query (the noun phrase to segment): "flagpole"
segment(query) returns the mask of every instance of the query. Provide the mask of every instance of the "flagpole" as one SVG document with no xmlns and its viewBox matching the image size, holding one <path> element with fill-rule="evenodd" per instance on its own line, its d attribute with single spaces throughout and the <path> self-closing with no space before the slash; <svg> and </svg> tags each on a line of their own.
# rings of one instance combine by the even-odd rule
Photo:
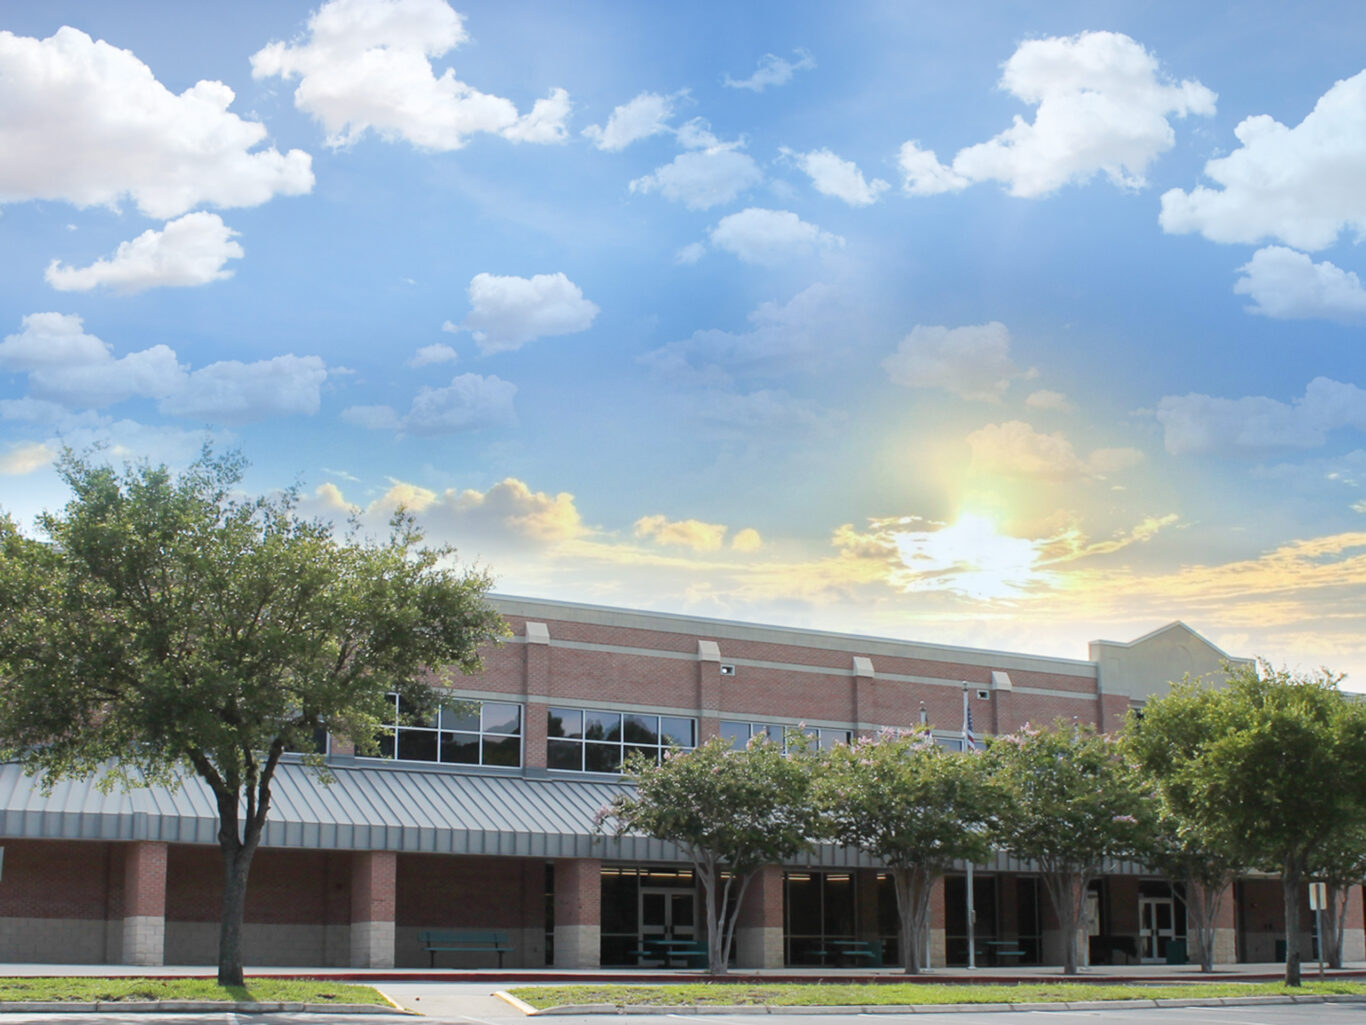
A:
<svg viewBox="0 0 1366 1025">
<path fill-rule="evenodd" d="M 968 970 L 976 969 L 975 953 L 974 867 L 970 859 L 966 865 L 966 906 L 967 926 Z M 963 705 L 963 752 L 975 751 L 975 740 L 972 735 L 971 716 L 967 681 L 963 681 L 962 687 Z"/>
</svg>

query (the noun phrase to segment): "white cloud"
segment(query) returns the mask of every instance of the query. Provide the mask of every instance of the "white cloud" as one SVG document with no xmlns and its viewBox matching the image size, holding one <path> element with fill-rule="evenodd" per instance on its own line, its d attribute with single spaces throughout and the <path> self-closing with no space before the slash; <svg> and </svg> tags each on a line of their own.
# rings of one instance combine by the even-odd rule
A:
<svg viewBox="0 0 1366 1025">
<path fill-rule="evenodd" d="M 899 153 L 899 164 L 903 174 L 903 190 L 912 195 L 933 195 L 945 192 L 961 190 L 972 184 L 971 180 L 939 162 L 934 151 L 921 148 L 917 140 L 910 140 L 902 144 Z"/>
<path fill-rule="evenodd" d="M 183 287 L 196 286 L 231 277 L 233 271 L 223 269 L 227 260 L 243 257 L 242 247 L 232 239 L 237 235 L 214 213 L 194 212 L 167 223 L 161 231 L 149 229 L 131 241 L 121 243 L 112 258 L 99 260 L 85 268 L 66 267 L 54 259 L 45 271 L 45 279 L 53 288 L 63 291 L 87 291 L 100 286 L 107 286 L 124 293 L 134 293 L 156 287 Z"/>
<path fill-rule="evenodd" d="M 997 321 L 984 324 L 952 328 L 941 326 L 918 325 L 898 343 L 896 351 L 883 360 L 883 366 L 894 383 L 909 388 L 938 388 L 969 400 L 999 402 L 1013 379 L 1031 376 L 1032 372 L 1021 370 L 1009 356 L 1010 334 L 1006 326 Z"/>
<path fill-rule="evenodd" d="M 694 242 L 680 248 L 675 255 L 675 262 L 682 265 L 689 265 L 697 263 L 706 253 L 706 247 L 702 243 Z"/>
<path fill-rule="evenodd" d="M 764 302 L 747 316 L 752 328 L 743 332 L 700 330 L 687 339 L 672 342 L 639 358 L 658 375 L 675 380 L 690 379 L 714 386 L 728 384 L 733 375 L 772 374 L 816 369 L 840 358 L 850 331 L 850 314 L 827 286 L 815 284 L 796 294 L 788 303 Z"/>
<path fill-rule="evenodd" d="M 726 525 L 706 523 L 695 519 L 671 521 L 661 514 L 640 517 L 633 526 L 634 536 L 651 540 L 658 544 L 690 548 L 699 552 L 720 550 L 728 529 Z"/>
<path fill-rule="evenodd" d="M 616 152 L 624 149 L 633 142 L 672 130 L 668 123 L 675 114 L 676 103 L 685 93 L 666 95 L 649 92 L 643 92 L 627 103 L 616 107 L 608 119 L 606 126 L 590 125 L 581 132 L 600 150 Z"/>
<path fill-rule="evenodd" d="M 845 241 L 842 237 L 823 231 L 817 226 L 801 220 L 794 212 L 757 208 L 749 208 L 723 218 L 710 232 L 710 240 L 713 246 L 732 253 L 745 262 L 770 265 L 823 250 L 843 247 Z"/>
<path fill-rule="evenodd" d="M 1243 276 L 1234 285 L 1235 293 L 1248 295 L 1253 301 L 1248 311 L 1279 319 L 1320 318 L 1343 320 L 1359 319 L 1366 314 L 1366 291 L 1356 273 L 1346 271 L 1327 261 L 1317 264 L 1306 254 L 1280 246 L 1268 246 L 1257 251 L 1248 263 L 1239 269 Z"/>
<path fill-rule="evenodd" d="M 820 193 L 837 198 L 852 206 L 866 206 L 875 203 L 883 192 L 891 186 L 880 178 L 868 183 L 855 163 L 842 159 L 827 148 L 823 148 L 805 153 L 794 153 L 788 149 L 782 152 L 796 163 L 797 167 L 811 178 L 813 186 Z"/>
<path fill-rule="evenodd" d="M 1354 385 L 1318 376 L 1307 385 L 1304 395 L 1288 404 L 1262 395 L 1228 399 L 1194 393 L 1162 398 L 1155 413 L 1164 430 L 1165 449 L 1172 454 L 1236 453 L 1255 454 L 1279 450 L 1315 448 L 1324 444 L 1330 432 L 1341 429 L 1366 430 L 1366 392 Z"/>
<path fill-rule="evenodd" d="M 158 345 L 116 358 L 110 345 L 85 331 L 80 316 L 40 312 L 22 318 L 23 330 L 0 343 L 0 370 L 27 373 L 29 397 L 8 401 L 2 410 L 5 418 L 55 422 L 71 409 L 94 409 L 136 398 L 157 399 L 160 412 L 226 424 L 243 423 L 278 415 L 317 413 L 320 403 L 320 389 L 329 372 L 321 358 L 288 356 L 247 364 L 234 361 L 218 362 L 190 373 L 168 346 Z"/>
<path fill-rule="evenodd" d="M 415 368 L 459 360 L 455 349 L 448 345 L 438 343 L 418 348 L 408 362 L 408 366 Z"/>
<path fill-rule="evenodd" d="M 332 147 L 350 145 L 371 129 L 384 139 L 402 139 L 422 149 L 445 151 L 461 148 L 472 133 L 495 133 L 520 142 L 557 142 L 568 137 L 563 123 L 571 108 L 565 91 L 557 89 L 535 104 L 531 112 L 520 118 L 512 100 L 481 92 L 458 80 L 449 67 L 438 78 L 430 62 L 468 40 L 462 17 L 443 0 L 328 0 L 309 18 L 307 39 L 296 44 L 272 42 L 251 57 L 253 77 L 299 79 L 294 95 L 295 106 L 321 123 Z"/>
<path fill-rule="evenodd" d="M 324 360 L 316 356 L 301 357 L 289 354 L 258 362 L 219 361 L 192 372 L 177 391 L 161 400 L 158 407 L 164 413 L 225 424 L 241 424 L 279 416 L 316 414 L 320 407 L 320 392 L 328 373 Z"/>
<path fill-rule="evenodd" d="M 184 385 L 186 375 L 173 350 L 162 344 L 115 359 L 111 347 L 94 335 L 86 334 L 80 316 L 54 313 L 35 313 L 22 318 L 22 332 L 7 337 L 0 345 L 0 369 L 27 374 L 31 397 L 71 408 L 96 408 L 138 397 L 163 398 Z"/>
<path fill-rule="evenodd" d="M 365 514 L 375 520 L 386 520 L 394 508 L 401 504 L 417 513 L 429 530 L 440 535 L 460 539 L 463 545 L 469 541 L 504 540 L 528 541 L 543 544 L 574 540 L 587 532 L 571 493 L 561 492 L 554 495 L 532 490 L 523 481 L 509 477 L 481 492 L 475 489 L 449 489 L 440 493 L 396 480 L 387 493 L 368 507 Z"/>
<path fill-rule="evenodd" d="M 45 443 L 31 442 L 19 442 L 9 446 L 7 450 L 0 454 L 0 475 L 20 476 L 28 474 L 51 463 L 57 456 L 57 450 Z"/>
<path fill-rule="evenodd" d="M 629 187 L 632 192 L 647 193 L 657 191 L 667 199 L 684 204 L 688 209 L 703 210 L 732 201 L 749 189 L 763 181 L 763 175 L 755 161 L 747 154 L 740 151 L 741 141 L 721 143 L 701 123 L 693 122 L 679 130 L 679 144 L 692 148 L 680 154 L 669 164 L 656 168 L 654 172 L 631 181 Z"/>
<path fill-rule="evenodd" d="M 461 325 L 445 324 L 447 330 L 469 330 L 483 354 L 515 350 L 530 341 L 543 337 L 583 332 L 589 328 L 600 311 L 597 305 L 583 297 L 581 289 L 560 272 L 526 278 L 479 273 L 471 280 L 468 291 L 472 310 Z"/>
<path fill-rule="evenodd" d="M 972 183 L 991 180 L 1002 182 L 1013 196 L 1039 197 L 1070 183 L 1081 183 L 1102 172 L 1114 183 L 1127 188 L 1142 187 L 1148 165 L 1175 143 L 1170 118 L 1214 114 L 1216 95 L 1197 81 L 1174 82 L 1160 74 L 1158 62 L 1143 46 L 1127 36 L 1111 32 L 1086 32 L 1070 37 L 1054 37 L 1023 42 L 1003 67 L 1000 87 L 1036 109 L 1033 123 L 1017 116 L 1012 126 L 988 141 L 960 150 L 948 168 L 912 141 L 900 151 L 906 191 L 921 195 L 960 189 Z"/>
<path fill-rule="evenodd" d="M 1164 193 L 1159 221 L 1165 231 L 1173 233 L 1199 232 L 1212 242 L 1252 244 L 1272 237 L 1298 249 L 1313 251 L 1332 245 L 1342 231 L 1366 234 L 1366 192 L 1360 185 L 1366 178 L 1366 73 L 1333 84 L 1299 125 L 1291 129 L 1268 115 L 1248 116 L 1234 130 L 1242 148 L 1207 162 L 1203 173 L 1219 187 L 1197 186 L 1188 193 L 1176 188 Z"/>
<path fill-rule="evenodd" d="M 341 415 L 344 421 L 366 428 L 393 430 L 417 436 L 436 436 L 464 431 L 513 425 L 516 421 L 513 403 L 517 387 L 497 377 L 468 374 L 453 376 L 450 385 L 441 388 L 423 387 L 416 394 L 407 413 L 401 416 L 389 406 L 355 406 L 344 409 Z"/>
<path fill-rule="evenodd" d="M 1056 391 L 1042 389 L 1034 392 L 1027 396 L 1025 402 L 1027 407 L 1052 410 L 1062 412 L 1071 412 L 1074 408 L 1065 395 Z"/>
<path fill-rule="evenodd" d="M 536 101 L 531 111 L 502 131 L 502 136 L 512 141 L 539 144 L 548 144 L 568 141 L 568 132 L 565 123 L 573 109 L 567 91 L 561 88 L 553 88 L 549 95 Z"/>
<path fill-rule="evenodd" d="M 1139 450 L 1131 448 L 1097 449 L 1084 459 L 1078 455 L 1070 441 L 1062 433 L 1043 434 L 1023 421 L 1010 421 L 998 424 L 988 424 L 966 438 L 972 453 L 972 468 L 979 472 L 1010 477 L 1064 480 L 1087 476 L 1102 476 L 1129 468 L 1143 461 L 1144 455 Z"/>
<path fill-rule="evenodd" d="M 739 552 L 746 553 L 757 551 L 763 547 L 762 537 L 758 531 L 753 528 L 742 528 L 733 535 L 730 546 L 732 550 Z"/>
<path fill-rule="evenodd" d="M 201 81 L 177 96 L 166 89 L 133 53 L 94 40 L 74 28 L 64 27 L 44 41 L 0 31 L 0 77 L 5 95 L 0 107 L 0 203 L 40 199 L 62 200 L 80 206 L 113 205 L 129 197 L 145 215 L 161 219 L 178 217 L 201 203 L 227 207 L 256 206 L 279 194 L 309 193 L 314 182 L 309 155 L 299 150 L 257 149 L 267 136 L 265 125 L 227 112 L 235 93 L 221 82 Z"/>
<path fill-rule="evenodd" d="M 796 49 L 797 60 L 791 61 L 769 53 L 759 59 L 756 69 L 749 78 L 742 80 L 733 79 L 728 73 L 722 81 L 726 87 L 745 89 L 761 93 L 766 87 L 783 85 L 790 81 L 796 71 L 814 69 L 816 65 L 812 55 L 804 49 Z"/>
</svg>

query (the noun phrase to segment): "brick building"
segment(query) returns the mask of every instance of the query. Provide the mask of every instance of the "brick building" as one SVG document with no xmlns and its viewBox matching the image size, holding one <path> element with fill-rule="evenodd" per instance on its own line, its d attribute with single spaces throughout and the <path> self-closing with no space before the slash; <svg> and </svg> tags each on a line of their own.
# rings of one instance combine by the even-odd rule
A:
<svg viewBox="0 0 1366 1025">
<path fill-rule="evenodd" d="M 426 966 L 422 929 L 483 929 L 507 933 L 510 967 L 633 965 L 647 937 L 689 937 L 701 932 L 693 877 L 676 851 L 654 840 L 597 836 L 593 816 L 622 786 L 615 771 L 632 749 L 656 755 L 670 745 L 804 729 L 825 746 L 880 727 L 928 723 L 946 745 L 958 742 L 965 688 L 979 735 L 1062 717 L 1107 728 L 1182 674 L 1219 674 L 1228 656 L 1178 622 L 1129 643 L 1097 641 L 1082 661 L 614 609 L 502 596 L 494 600 L 515 634 L 487 655 L 483 674 L 446 680 L 454 702 L 424 728 L 394 727 L 383 742 L 384 759 L 359 758 L 335 743 L 327 756 L 336 782 L 324 786 L 295 758 L 280 767 L 271 814 L 250 878 L 244 937 L 248 965 Z M 15 765 L 0 766 L 0 960 L 188 965 L 215 962 L 221 883 L 215 805 L 195 779 L 175 791 L 153 788 L 103 794 L 90 782 L 64 782 L 45 798 Z M 896 906 L 888 878 L 858 853 L 825 846 L 795 863 L 767 868 L 748 894 L 737 937 L 738 967 L 817 964 L 843 941 L 867 941 L 895 960 Z M 1058 963 L 1061 937 L 1041 884 L 1026 865 L 1000 856 L 973 873 L 977 963 Z M 1097 961 L 1158 959 L 1186 935 L 1180 891 L 1134 864 L 1117 864 L 1093 889 L 1091 955 Z M 1237 884 L 1220 921 L 1217 961 L 1274 958 L 1282 922 L 1277 881 L 1256 878 Z M 936 964 L 967 963 L 966 876 L 946 878 L 934 901 L 930 952 Z M 1346 957 L 1363 958 L 1361 897 L 1356 893 L 1348 911 Z M 493 966 L 493 953 L 437 954 L 438 966 Z"/>
</svg>

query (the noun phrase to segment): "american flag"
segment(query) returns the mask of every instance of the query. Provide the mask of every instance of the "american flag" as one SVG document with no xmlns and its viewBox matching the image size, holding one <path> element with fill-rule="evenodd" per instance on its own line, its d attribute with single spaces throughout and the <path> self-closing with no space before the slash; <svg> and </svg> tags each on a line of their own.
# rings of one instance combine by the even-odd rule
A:
<svg viewBox="0 0 1366 1025">
<path fill-rule="evenodd" d="M 965 684 L 963 691 L 963 721 L 962 730 L 964 751 L 975 751 L 978 745 L 974 729 L 970 703 L 969 692 Z"/>
</svg>

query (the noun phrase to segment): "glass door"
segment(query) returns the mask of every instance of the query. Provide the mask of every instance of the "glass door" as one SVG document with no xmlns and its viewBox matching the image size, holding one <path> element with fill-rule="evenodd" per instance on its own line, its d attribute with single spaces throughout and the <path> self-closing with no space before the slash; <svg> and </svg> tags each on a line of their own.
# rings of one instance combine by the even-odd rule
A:
<svg viewBox="0 0 1366 1025">
<path fill-rule="evenodd" d="M 1141 960 L 1146 963 L 1166 962 L 1169 943 L 1176 937 L 1174 901 L 1169 897 L 1139 897 L 1139 944 Z"/>
<path fill-rule="evenodd" d="M 695 933 L 694 893 L 684 890 L 641 887 L 639 892 L 640 908 L 639 920 L 640 926 L 639 937 L 643 950 L 648 940 L 694 940 Z"/>
</svg>

